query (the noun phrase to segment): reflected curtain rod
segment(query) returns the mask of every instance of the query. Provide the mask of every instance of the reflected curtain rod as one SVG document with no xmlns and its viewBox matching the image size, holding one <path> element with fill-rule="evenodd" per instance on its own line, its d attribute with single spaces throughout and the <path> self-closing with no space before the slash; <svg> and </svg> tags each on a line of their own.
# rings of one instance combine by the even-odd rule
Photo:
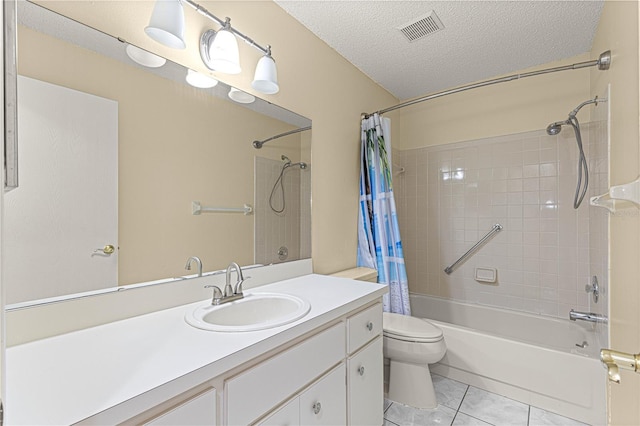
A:
<svg viewBox="0 0 640 426">
<path fill-rule="evenodd" d="M 306 127 L 300 128 L 282 133 L 268 138 L 261 141 L 255 140 L 252 144 L 256 149 L 260 149 L 264 143 L 268 142 L 272 140 L 276 139 L 293 134 L 309 130 L 311 130 L 312 126 L 308 126 Z"/>
<path fill-rule="evenodd" d="M 579 69 L 588 67 L 597 66 L 599 70 L 608 70 L 611 63 L 611 51 L 607 50 L 599 55 L 599 59 L 576 63 L 569 65 L 550 68 L 519 74 L 515 74 L 499 78 L 487 80 L 439 92 L 408 101 L 371 113 L 363 113 L 361 118 L 365 119 L 370 117 L 375 114 L 381 114 L 409 106 L 429 100 L 464 91 L 519 79 L 534 76 L 562 71 Z"/>
</svg>

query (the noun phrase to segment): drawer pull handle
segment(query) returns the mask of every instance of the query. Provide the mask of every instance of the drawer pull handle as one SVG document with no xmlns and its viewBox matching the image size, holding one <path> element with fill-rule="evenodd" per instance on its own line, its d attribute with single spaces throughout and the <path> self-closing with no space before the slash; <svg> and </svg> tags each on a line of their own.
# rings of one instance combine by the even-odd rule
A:
<svg viewBox="0 0 640 426">
<path fill-rule="evenodd" d="M 368 322 L 366 326 L 366 328 L 370 331 L 372 331 L 373 327 L 373 323 L 372 322 Z"/>
<path fill-rule="evenodd" d="M 314 414 L 316 414 L 316 415 L 320 413 L 322 406 L 321 408 L 321 404 L 318 400 L 318 402 L 315 402 L 312 407 L 313 409 Z"/>
<path fill-rule="evenodd" d="M 358 373 L 362 376 L 364 376 L 365 371 L 365 367 L 364 366 L 360 366 L 357 371 L 358 371 Z"/>
</svg>

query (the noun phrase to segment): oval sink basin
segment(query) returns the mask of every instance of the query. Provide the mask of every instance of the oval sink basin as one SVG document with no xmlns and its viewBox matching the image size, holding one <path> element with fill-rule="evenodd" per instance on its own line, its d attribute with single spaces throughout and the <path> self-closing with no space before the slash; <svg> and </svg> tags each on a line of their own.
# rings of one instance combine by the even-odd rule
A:
<svg viewBox="0 0 640 426">
<path fill-rule="evenodd" d="M 219 305 L 211 305 L 201 306 L 185 315 L 185 319 L 188 324 L 201 329 L 213 331 L 232 332 L 254 331 L 277 327 L 300 319 L 310 311 L 310 303 L 298 297 L 286 294 L 276 293 L 252 293 L 247 295 L 242 299 Z"/>
</svg>

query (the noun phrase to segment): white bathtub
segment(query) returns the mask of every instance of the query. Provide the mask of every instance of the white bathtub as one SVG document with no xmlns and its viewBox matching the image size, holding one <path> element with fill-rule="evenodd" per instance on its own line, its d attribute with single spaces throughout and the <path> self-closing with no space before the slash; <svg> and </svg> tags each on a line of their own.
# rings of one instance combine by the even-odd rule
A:
<svg viewBox="0 0 640 426">
<path fill-rule="evenodd" d="M 599 347 L 593 327 L 588 324 L 575 323 L 570 321 L 463 303 L 417 294 L 411 294 L 412 315 L 428 319 L 443 330 L 447 347 L 447 353 L 441 362 L 430 367 L 432 372 L 593 425 L 606 425 L 606 371 L 598 359 Z M 584 349 L 575 345 L 588 342 Z"/>
</svg>

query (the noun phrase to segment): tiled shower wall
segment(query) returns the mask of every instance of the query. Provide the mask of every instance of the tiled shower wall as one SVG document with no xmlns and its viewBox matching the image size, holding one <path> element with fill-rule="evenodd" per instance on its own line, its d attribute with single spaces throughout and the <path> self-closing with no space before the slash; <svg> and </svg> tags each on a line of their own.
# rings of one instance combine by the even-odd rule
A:
<svg viewBox="0 0 640 426">
<path fill-rule="evenodd" d="M 285 210 L 281 213 L 274 212 L 269 205 L 269 197 L 282 169 L 283 162 L 260 157 L 255 157 L 255 195 L 254 224 L 255 246 L 254 263 L 261 264 L 280 263 L 284 261 L 293 260 L 310 257 L 311 246 L 310 237 L 310 171 L 309 167 L 303 170 L 297 167 L 287 168 L 283 176 L 285 199 Z M 280 210 L 284 204 L 281 192 L 278 185 L 273 197 L 273 204 L 276 209 Z M 281 259 L 278 252 L 281 247 L 286 247 L 288 251 L 287 258 Z"/>
<path fill-rule="evenodd" d="M 419 293 L 532 313 L 566 318 L 570 309 L 606 313 L 606 302 L 594 307 L 585 289 L 592 273 L 598 272 L 606 282 L 607 268 L 607 210 L 589 206 L 589 196 L 607 192 L 607 149 L 606 124 L 582 123 L 583 142 L 591 173 L 590 188 L 579 210 L 572 209 L 576 180 L 577 149 L 572 128 L 566 125 L 558 136 L 547 136 L 544 130 L 404 151 L 394 150 L 394 186 L 410 290 Z M 442 272 L 489 231 L 497 222 L 505 228 L 450 275 Z M 497 280 L 494 284 L 474 280 L 476 267 L 497 269 Z"/>
</svg>

